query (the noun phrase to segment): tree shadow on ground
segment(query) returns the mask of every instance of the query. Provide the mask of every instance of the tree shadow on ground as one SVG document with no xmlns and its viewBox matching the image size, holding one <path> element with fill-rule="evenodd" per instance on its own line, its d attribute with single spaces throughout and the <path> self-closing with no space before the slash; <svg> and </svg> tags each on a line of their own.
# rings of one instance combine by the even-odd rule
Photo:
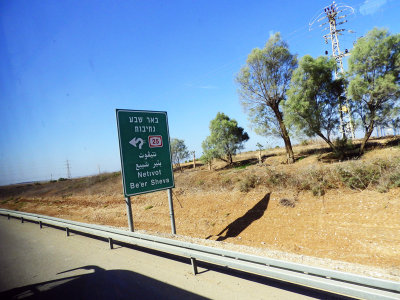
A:
<svg viewBox="0 0 400 300">
<path fill-rule="evenodd" d="M 232 164 L 229 164 L 229 163 L 223 167 L 216 169 L 216 171 L 226 170 L 231 169 L 249 166 L 258 164 L 259 162 L 258 158 L 248 158 L 250 159 L 245 159 L 237 161 L 232 162 Z M 267 158 L 275 156 L 277 156 L 277 154 L 268 154 L 262 156 L 262 161 L 263 161 Z"/>
<path fill-rule="evenodd" d="M 174 172 L 186 170 L 195 169 L 192 162 L 190 164 L 180 165 L 182 166 L 175 165 L 173 166 L 173 170 Z M 205 165 L 202 161 L 198 160 L 196 160 L 196 168 L 199 168 Z"/>
<path fill-rule="evenodd" d="M 368 150 L 378 148 L 383 148 L 396 146 L 400 146 L 400 136 L 395 136 L 391 135 L 393 136 L 387 136 L 376 138 L 377 137 L 372 138 L 367 142 L 366 147 L 365 149 Z M 386 142 L 380 143 L 379 140 L 386 140 Z"/>
<path fill-rule="evenodd" d="M 225 228 L 217 235 L 218 237 L 217 241 L 222 241 L 228 238 L 232 237 L 236 237 L 249 226 L 255 221 L 261 218 L 264 214 L 267 209 L 270 199 L 270 193 L 268 193 L 252 208 L 248 211 L 242 216 L 231 223 Z M 224 232 L 226 236 L 221 236 Z"/>
<path fill-rule="evenodd" d="M 332 151 L 330 147 L 328 146 L 323 146 L 323 147 L 307 149 L 302 150 L 295 156 L 306 157 L 317 154 L 322 154 L 327 153 Z"/>
<path fill-rule="evenodd" d="M 246 159 L 232 162 L 232 164 L 227 163 L 226 165 L 220 168 L 214 169 L 217 171 L 226 170 L 236 168 L 245 167 L 249 165 L 252 165 L 257 164 L 258 160 L 255 158 L 249 158 L 251 159 Z"/>
<path fill-rule="evenodd" d="M 97 299 L 95 300 L 124 299 L 128 300 L 135 299 L 207 299 L 201 296 L 146 276 L 127 270 L 106 270 L 97 266 L 85 266 L 83 267 L 65 271 L 58 274 L 79 270 L 89 270 L 95 272 L 91 273 L 66 277 L 16 288 L 0 293 L 0 299 L 47 299 L 51 300 L 56 299 Z"/>
<path fill-rule="evenodd" d="M 400 136 L 396 136 L 390 135 L 391 136 L 377 137 L 371 137 L 366 144 L 365 149 L 366 151 L 370 150 L 379 149 L 396 146 L 400 146 Z M 297 156 L 304 158 L 311 155 L 319 154 L 332 153 L 332 149 L 326 144 L 326 145 L 308 149 L 304 149 L 298 152 Z M 353 141 L 353 145 L 350 145 L 347 151 L 349 157 L 353 156 L 353 158 L 358 155 L 359 156 L 358 152 L 361 144 L 361 139 Z"/>
<path fill-rule="evenodd" d="M 349 144 L 346 148 L 336 153 L 334 152 L 327 146 L 317 148 L 307 149 L 300 151 L 297 155 L 296 161 L 300 160 L 312 155 L 319 154 L 318 160 L 324 163 L 330 163 L 342 161 L 347 160 L 357 159 L 361 157 L 359 151 L 361 140 L 356 140 L 353 144 Z M 365 152 L 370 151 L 392 147 L 400 145 L 400 136 L 384 136 L 386 137 L 375 138 L 371 138 L 366 144 L 365 148 Z M 379 140 L 384 140 L 380 143 Z"/>
</svg>

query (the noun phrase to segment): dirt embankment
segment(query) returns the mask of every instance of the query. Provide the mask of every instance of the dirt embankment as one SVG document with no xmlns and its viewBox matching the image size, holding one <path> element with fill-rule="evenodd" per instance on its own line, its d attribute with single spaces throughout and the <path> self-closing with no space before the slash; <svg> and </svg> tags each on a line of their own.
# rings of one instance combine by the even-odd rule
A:
<svg viewBox="0 0 400 300">
<path fill-rule="evenodd" d="M 297 155 L 302 158 L 294 165 L 281 164 L 284 158 L 279 152 L 266 154 L 262 165 L 255 164 L 257 153 L 247 153 L 236 157 L 236 167 L 226 167 L 221 162 L 213 166 L 218 170 L 208 171 L 204 166 L 175 173 L 176 187 L 173 191 L 177 233 L 181 235 L 260 248 L 361 264 L 385 269 L 394 275 L 400 276 L 400 148 L 396 146 L 372 151 L 356 162 L 321 163 L 318 154 Z M 114 173 L 59 182 L 0 187 L 0 207 L 31 212 L 85 222 L 127 227 L 126 211 L 119 173 Z M 161 233 L 170 233 L 170 224 L 166 191 L 131 197 L 135 229 Z"/>
</svg>

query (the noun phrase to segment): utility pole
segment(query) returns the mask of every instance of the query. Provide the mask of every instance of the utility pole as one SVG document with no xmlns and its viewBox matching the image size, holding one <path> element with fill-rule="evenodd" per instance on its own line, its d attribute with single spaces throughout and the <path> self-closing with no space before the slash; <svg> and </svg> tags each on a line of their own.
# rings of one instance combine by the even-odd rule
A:
<svg viewBox="0 0 400 300">
<path fill-rule="evenodd" d="M 352 7 L 345 5 L 337 5 L 334 0 L 331 5 L 324 7 L 322 12 L 309 24 L 311 30 L 314 24 L 325 20 L 325 23 L 320 24 L 319 28 L 329 24 L 329 27 L 322 28 L 325 30 L 330 30 L 328 34 L 323 35 L 326 44 L 328 44 L 328 39 L 331 39 L 332 49 L 332 55 L 335 59 L 337 64 L 337 68 L 335 71 L 335 79 L 344 74 L 343 57 L 351 55 L 350 54 L 347 48 L 343 53 L 340 49 L 339 40 L 339 36 L 344 34 L 342 33 L 346 31 L 345 29 L 339 29 L 336 27 L 347 22 L 345 18 L 349 15 L 354 14 L 354 10 Z M 350 131 L 352 137 L 354 140 L 355 135 L 352 117 L 351 114 L 351 109 L 346 95 L 343 97 L 339 97 L 340 131 L 344 139 L 346 130 Z M 342 99 L 345 99 L 345 104 L 342 103 Z M 327 50 L 324 54 L 328 54 Z"/>
<path fill-rule="evenodd" d="M 66 160 L 67 174 L 67 178 L 70 179 L 71 179 L 70 165 L 69 160 Z"/>
</svg>

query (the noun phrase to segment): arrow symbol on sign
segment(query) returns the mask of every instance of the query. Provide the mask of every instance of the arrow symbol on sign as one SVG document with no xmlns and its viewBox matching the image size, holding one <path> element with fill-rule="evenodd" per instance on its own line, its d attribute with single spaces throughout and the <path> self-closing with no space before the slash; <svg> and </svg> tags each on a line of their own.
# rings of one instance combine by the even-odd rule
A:
<svg viewBox="0 0 400 300">
<path fill-rule="evenodd" d="M 143 139 L 141 138 L 135 138 L 137 137 L 134 138 L 129 142 L 132 146 L 137 147 L 138 142 L 139 143 L 138 148 L 141 149 L 142 149 L 142 147 L 144 143 Z"/>
</svg>

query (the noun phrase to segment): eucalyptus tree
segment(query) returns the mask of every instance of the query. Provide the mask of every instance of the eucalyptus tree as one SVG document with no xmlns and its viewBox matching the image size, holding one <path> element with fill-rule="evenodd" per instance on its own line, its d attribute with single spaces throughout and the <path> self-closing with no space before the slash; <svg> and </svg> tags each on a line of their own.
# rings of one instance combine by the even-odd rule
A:
<svg viewBox="0 0 400 300">
<path fill-rule="evenodd" d="M 291 86 L 288 92 L 288 98 L 284 104 L 285 121 L 287 124 L 294 125 L 295 128 L 309 137 L 317 136 L 323 139 L 334 151 L 339 151 L 331 140 L 332 133 L 334 133 L 339 123 L 339 115 L 338 113 L 339 99 L 344 90 L 344 79 L 334 79 L 333 75 L 336 68 L 336 62 L 333 58 L 329 59 L 321 56 L 315 59 L 307 55 L 300 60 L 298 68 L 294 72 L 291 81 Z"/>
<path fill-rule="evenodd" d="M 245 66 L 242 67 L 236 78 L 238 85 L 238 91 L 242 104 L 248 113 L 250 120 L 253 124 L 257 133 L 266 136 L 272 135 L 281 137 L 284 142 L 288 159 L 288 163 L 294 163 L 294 155 L 288 130 L 284 122 L 284 118 L 281 105 L 286 99 L 286 93 L 288 89 L 292 74 L 297 65 L 297 59 L 295 55 L 291 54 L 285 41 L 281 40 L 280 33 L 276 33 L 269 38 L 263 49 L 256 48 L 252 50 L 247 59 Z"/>
<path fill-rule="evenodd" d="M 353 99 L 356 113 L 358 113 L 365 129 L 365 133 L 360 148 L 360 155 L 364 152 L 365 146 L 372 133 L 375 126 L 381 124 L 385 124 L 394 119 L 398 118 L 398 112 L 400 92 L 400 34 L 391 34 L 385 29 L 374 28 L 363 37 L 357 40 L 348 62 L 349 66 L 349 77 L 350 81 L 348 89 L 348 93 Z"/>
<path fill-rule="evenodd" d="M 189 152 L 186 145 L 185 146 L 184 140 L 179 139 L 175 138 L 172 138 L 171 141 L 170 146 L 171 148 L 172 162 L 178 166 L 181 170 L 182 171 L 181 165 L 180 165 L 182 161 L 188 157 L 189 157 Z"/>
<path fill-rule="evenodd" d="M 208 165 L 208 169 L 211 170 L 212 164 L 213 159 L 217 158 L 219 156 L 216 150 L 211 141 L 211 137 L 209 135 L 202 143 L 203 155 L 202 153 L 201 160 Z"/>
</svg>

